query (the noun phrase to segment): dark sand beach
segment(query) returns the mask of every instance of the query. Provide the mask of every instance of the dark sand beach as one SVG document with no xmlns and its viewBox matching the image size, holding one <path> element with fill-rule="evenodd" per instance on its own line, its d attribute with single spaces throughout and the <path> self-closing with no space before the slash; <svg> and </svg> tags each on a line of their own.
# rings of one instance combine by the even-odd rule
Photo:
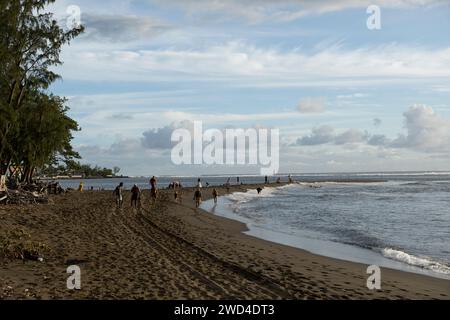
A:
<svg viewBox="0 0 450 320">
<path fill-rule="evenodd" d="M 141 210 L 130 208 L 130 194 L 126 192 L 124 209 L 117 209 L 111 192 L 74 192 L 59 196 L 52 196 L 49 205 L 9 206 L 0 206 L 0 234 L 21 228 L 29 232 L 33 241 L 44 243 L 52 250 L 44 256 L 44 262 L 0 259 L 0 299 L 7 299 L 450 299 L 450 281 L 399 271 L 382 268 L 382 290 L 371 291 L 366 286 L 366 265 L 338 260 L 312 254 L 302 250 L 265 241 L 243 234 L 246 226 L 238 222 L 215 216 L 200 209 L 195 209 L 192 189 L 184 189 L 182 205 L 173 201 L 173 191 L 161 191 L 161 198 L 154 207 L 150 205 L 149 191 L 144 191 Z M 81 269 L 82 289 L 73 291 L 66 288 L 67 275 L 66 270 L 69 265 L 78 265 Z M 230 192 L 258 187 L 248 186 L 230 187 Z M 210 198 L 212 191 L 211 187 L 203 190 L 204 198 Z M 225 188 L 218 188 L 220 195 L 227 192 Z"/>
</svg>

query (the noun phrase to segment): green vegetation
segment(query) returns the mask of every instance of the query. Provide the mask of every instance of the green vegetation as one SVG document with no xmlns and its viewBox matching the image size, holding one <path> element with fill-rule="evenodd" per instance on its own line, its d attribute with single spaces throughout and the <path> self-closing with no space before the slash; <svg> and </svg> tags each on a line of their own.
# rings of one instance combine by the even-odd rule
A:
<svg viewBox="0 0 450 320">
<path fill-rule="evenodd" d="M 79 130 L 77 123 L 67 115 L 68 109 L 64 98 L 53 95 L 48 90 L 49 86 L 60 77 L 52 71 L 54 67 L 62 64 L 60 57 L 61 48 L 84 31 L 83 26 L 69 30 L 63 30 L 53 18 L 52 13 L 45 13 L 44 9 L 55 0 L 0 0 L 0 155 L 0 175 L 17 174 L 20 178 L 21 182 L 30 183 L 36 170 L 50 164 L 70 162 L 80 157 L 72 148 L 71 143 L 73 131 Z"/>
<path fill-rule="evenodd" d="M 0 234 L 0 258 L 8 259 L 37 260 L 43 257 L 43 255 L 51 252 L 51 250 L 46 244 L 38 242 L 32 240 L 29 232 L 22 228 L 17 229 L 13 229 Z"/>
<path fill-rule="evenodd" d="M 81 176 L 84 178 L 105 177 L 109 177 L 116 176 L 120 172 L 120 168 L 116 167 L 112 169 L 106 168 L 102 168 L 98 166 L 93 166 L 86 164 L 82 164 L 78 162 L 73 161 L 69 161 L 64 165 L 62 164 L 57 166 L 49 165 L 46 166 L 39 172 L 41 176 L 53 177 L 58 176 L 70 176 L 68 177 L 77 176 Z"/>
</svg>

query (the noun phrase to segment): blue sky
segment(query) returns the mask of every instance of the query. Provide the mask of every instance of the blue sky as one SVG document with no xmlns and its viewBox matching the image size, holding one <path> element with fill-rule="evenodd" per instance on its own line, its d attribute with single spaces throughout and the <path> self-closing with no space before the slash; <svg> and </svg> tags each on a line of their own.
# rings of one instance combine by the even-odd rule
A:
<svg viewBox="0 0 450 320">
<path fill-rule="evenodd" d="M 167 132 L 194 120 L 202 120 L 206 127 L 213 128 L 262 126 L 280 129 L 282 146 L 280 157 L 280 172 L 321 172 L 399 170 L 450 170 L 450 6 L 449 1 L 419 0 L 374 1 L 354 0 L 331 1 L 259 0 L 200 1 L 187 0 L 93 1 L 59 1 L 50 9 L 64 23 L 69 5 L 79 6 L 86 33 L 63 50 L 64 65 L 57 70 L 64 79 L 51 87 L 54 92 L 68 97 L 72 115 L 83 129 L 75 135 L 74 144 L 85 162 L 105 166 L 119 166 L 126 175 L 225 173 L 255 173 L 256 167 L 236 167 L 174 166 L 170 160 L 170 140 L 153 148 L 144 139 L 167 139 Z M 365 10 L 373 3 L 381 7 L 381 30 L 369 30 L 365 24 L 369 16 Z"/>
</svg>

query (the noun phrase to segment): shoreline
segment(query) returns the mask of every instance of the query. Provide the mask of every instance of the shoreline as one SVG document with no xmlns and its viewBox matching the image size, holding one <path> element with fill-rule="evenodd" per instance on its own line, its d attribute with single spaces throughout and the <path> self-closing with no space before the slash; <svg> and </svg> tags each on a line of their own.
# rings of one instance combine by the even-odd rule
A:
<svg viewBox="0 0 450 320">
<path fill-rule="evenodd" d="M 244 234 L 263 240 L 307 251 L 312 254 L 334 259 L 351 262 L 370 265 L 374 265 L 399 271 L 422 275 L 445 280 L 450 280 L 450 274 L 441 273 L 428 269 L 422 268 L 416 265 L 406 263 L 400 260 L 390 259 L 384 256 L 381 252 L 351 244 L 347 244 L 321 239 L 313 239 L 301 234 L 292 235 L 258 226 L 252 226 L 252 221 L 246 219 L 237 215 L 233 214 L 232 210 L 225 208 L 229 203 L 220 203 L 216 206 L 211 199 L 207 199 L 200 208 L 213 215 L 229 219 L 244 224 L 245 226 Z M 276 189 L 280 186 L 270 186 L 270 188 Z M 239 192 L 247 192 L 252 189 L 247 189 Z M 231 203 L 233 202 L 227 199 L 226 201 Z M 416 256 L 411 256 L 417 258 Z"/>
<path fill-rule="evenodd" d="M 53 250 L 44 257 L 44 262 L 0 260 L 0 298 L 7 299 L 189 299 L 450 299 L 450 281 L 386 268 L 382 268 L 382 289 L 373 291 L 367 288 L 367 265 L 319 256 L 304 250 L 275 243 L 244 234 L 247 229 L 243 223 L 217 216 L 200 209 L 196 209 L 192 200 L 192 188 L 185 188 L 182 197 L 183 204 L 173 202 L 173 194 L 168 190 L 161 190 L 161 198 L 154 207 L 150 205 L 150 196 L 147 190 L 143 192 L 143 209 L 130 209 L 129 191 L 125 195 L 124 209 L 116 209 L 110 192 L 92 191 L 81 193 L 74 192 L 64 195 L 51 197 L 52 203 L 48 205 L 14 207 L 10 206 L 0 207 L 0 230 L 10 230 L 18 227 L 28 229 L 33 240 L 47 243 Z M 82 290 L 70 291 L 65 287 L 67 278 L 66 267 L 76 263 L 82 270 Z M 259 185 L 243 186 L 230 186 L 229 192 L 244 191 Z M 202 190 L 205 200 L 211 198 L 212 188 Z M 217 188 L 221 196 L 227 192 L 225 187 Z"/>
<path fill-rule="evenodd" d="M 345 261 L 370 265 L 374 265 L 399 271 L 417 274 L 445 280 L 450 280 L 450 275 L 423 268 L 418 266 L 406 263 L 400 260 L 390 259 L 384 256 L 381 252 L 351 244 L 347 244 L 321 239 L 312 239 L 300 234 L 295 235 L 285 234 L 279 231 L 273 230 L 251 225 L 251 221 L 234 214 L 230 209 L 226 208 L 227 204 L 214 205 L 212 198 L 208 198 L 202 204 L 200 208 L 210 214 L 228 219 L 244 224 L 245 227 L 242 233 L 259 239 L 303 250 L 313 254 L 329 258 Z M 291 185 L 288 182 L 281 185 L 269 186 L 268 188 L 276 189 Z M 247 192 L 253 189 L 251 186 L 245 186 L 249 188 L 237 191 L 235 192 Z M 220 196 L 223 197 L 233 194 L 233 192 Z M 231 203 L 233 202 L 227 199 Z"/>
<path fill-rule="evenodd" d="M 211 217 L 220 219 L 222 223 L 225 221 L 229 224 L 235 224 L 231 228 L 232 232 L 238 233 L 237 237 L 241 238 L 243 242 L 252 239 L 252 242 L 259 242 L 263 245 L 268 247 L 277 248 L 283 252 L 286 251 L 303 259 L 308 259 L 315 260 L 311 263 L 316 266 L 318 261 L 327 265 L 333 265 L 338 270 L 342 270 L 346 268 L 359 271 L 355 273 L 357 277 L 362 274 L 366 277 L 366 270 L 369 265 L 361 262 L 355 262 L 339 258 L 335 258 L 314 253 L 304 249 L 291 245 L 283 244 L 262 238 L 248 233 L 250 229 L 244 222 L 234 219 L 214 214 L 204 209 L 199 209 Z M 423 285 L 424 292 L 431 292 L 426 287 L 430 286 L 435 288 L 436 284 L 444 292 L 432 298 L 443 299 L 450 299 L 450 280 L 425 274 L 383 267 L 381 267 L 382 272 L 390 283 L 400 283 L 408 288 L 410 280 L 413 286 L 421 287 Z M 236 192 L 246 192 L 259 186 L 273 188 L 282 187 L 290 184 L 288 183 L 277 184 L 273 183 L 268 185 L 260 184 L 236 186 L 227 193 L 222 190 L 222 196 Z M 376 299 L 395 299 L 400 297 L 390 297 L 382 296 Z M 407 299 L 426 299 L 425 297 L 409 297 Z M 213 197 L 210 195 L 204 199 L 209 202 Z M 366 288 L 364 289 L 370 292 L 375 296 L 377 292 L 371 291 Z M 399 289 L 404 293 L 406 293 L 406 289 Z M 418 292 L 414 295 L 422 296 Z M 307 271 L 313 271 L 310 269 L 306 268 Z M 357 299 L 361 297 L 351 297 Z M 365 287 L 365 283 L 361 286 Z"/>
</svg>

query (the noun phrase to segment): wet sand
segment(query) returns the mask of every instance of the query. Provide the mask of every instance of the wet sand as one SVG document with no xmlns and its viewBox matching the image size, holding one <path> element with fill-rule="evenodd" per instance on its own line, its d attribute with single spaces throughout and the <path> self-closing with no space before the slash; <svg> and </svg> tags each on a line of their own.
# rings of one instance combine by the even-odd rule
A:
<svg viewBox="0 0 450 320">
<path fill-rule="evenodd" d="M 0 206 L 0 234 L 12 229 L 25 228 L 31 235 L 33 240 L 45 243 L 51 248 L 51 252 L 44 256 L 44 262 L 0 259 L 0 299 L 7 299 L 450 299 L 450 281 L 383 268 L 381 290 L 370 291 L 366 286 L 367 276 L 367 265 L 333 259 L 312 254 L 302 250 L 269 242 L 243 234 L 246 229 L 244 224 L 208 213 L 194 206 L 192 189 L 184 189 L 181 203 L 174 202 L 173 191 L 163 191 L 156 205 L 150 205 L 149 191 L 144 191 L 141 209 L 131 209 L 130 196 L 127 192 L 123 209 L 117 209 L 111 192 L 74 192 L 59 196 L 52 196 L 49 205 L 11 206 Z M 78 265 L 81 269 L 81 290 L 67 290 L 66 283 L 68 276 L 65 269 L 70 265 Z M 246 190 L 257 185 L 231 187 L 229 192 Z M 202 190 L 204 197 L 211 198 L 212 188 Z M 218 188 L 220 195 L 228 191 L 224 188 Z"/>
</svg>

